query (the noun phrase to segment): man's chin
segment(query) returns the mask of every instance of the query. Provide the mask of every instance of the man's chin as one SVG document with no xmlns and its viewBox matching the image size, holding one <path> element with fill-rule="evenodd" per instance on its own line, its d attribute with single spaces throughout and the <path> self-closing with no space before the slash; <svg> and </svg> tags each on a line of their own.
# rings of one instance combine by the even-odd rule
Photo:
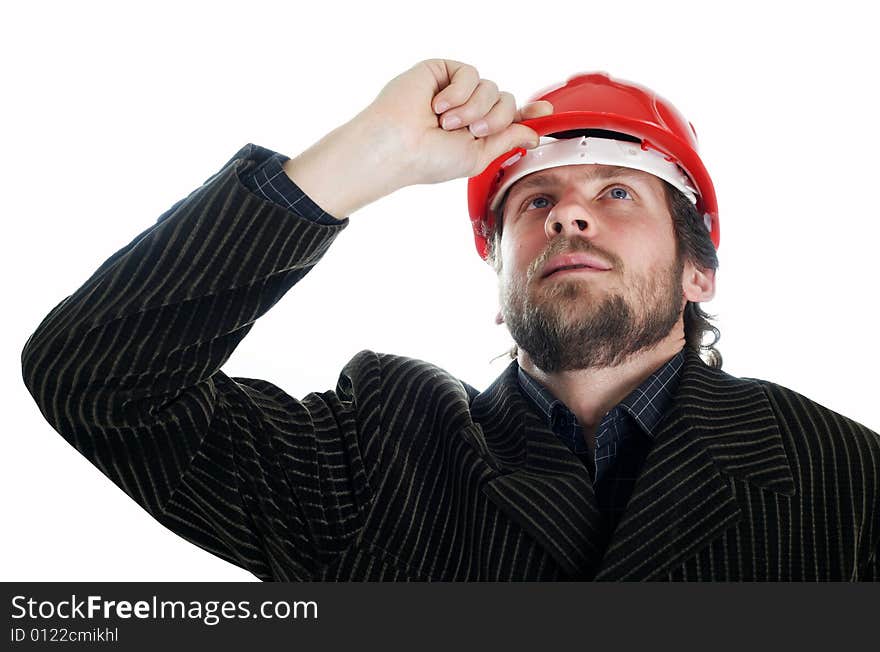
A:
<svg viewBox="0 0 880 652">
<path fill-rule="evenodd" d="M 552 292 L 535 292 L 530 298 L 531 307 L 545 313 L 553 313 L 561 315 L 582 316 L 595 310 L 597 306 L 601 304 L 601 296 L 592 288 L 583 283 L 577 282 L 570 283 L 566 281 L 563 287 L 555 287 Z"/>
<path fill-rule="evenodd" d="M 577 300 L 583 300 L 588 297 L 597 295 L 597 288 L 590 281 L 574 274 L 570 277 L 545 284 L 539 284 L 530 295 L 533 302 L 559 302 Z"/>
</svg>

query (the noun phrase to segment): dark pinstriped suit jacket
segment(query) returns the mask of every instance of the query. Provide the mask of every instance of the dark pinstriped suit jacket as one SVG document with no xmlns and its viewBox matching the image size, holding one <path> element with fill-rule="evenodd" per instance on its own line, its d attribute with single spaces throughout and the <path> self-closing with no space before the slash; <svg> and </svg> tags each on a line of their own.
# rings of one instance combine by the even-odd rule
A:
<svg viewBox="0 0 880 652">
<path fill-rule="evenodd" d="M 590 479 L 584 466 L 549 429 L 518 389 L 515 362 L 482 394 L 431 363 L 363 350 L 343 368 L 336 389 L 295 399 L 265 380 L 228 377 L 219 369 L 254 323 L 315 265 L 343 227 L 312 223 L 249 192 L 236 175 L 264 159 L 267 150 L 248 144 L 215 175 L 109 259 L 79 289 L 52 310 L 29 339 L 22 354 L 24 381 L 51 426 L 160 522 L 193 543 L 268 580 L 879 580 L 880 442 L 876 433 L 783 387 L 765 381 L 737 378 L 710 368 L 689 351 L 674 401 L 637 481 L 627 511 L 609 541 L 603 533 Z"/>
</svg>

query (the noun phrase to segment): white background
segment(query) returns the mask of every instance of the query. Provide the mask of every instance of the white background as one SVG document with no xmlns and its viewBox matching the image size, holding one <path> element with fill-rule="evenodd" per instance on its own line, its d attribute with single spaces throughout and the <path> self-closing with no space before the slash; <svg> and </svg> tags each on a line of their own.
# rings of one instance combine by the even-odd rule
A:
<svg viewBox="0 0 880 652">
<path fill-rule="evenodd" d="M 581 71 L 600 70 L 647 85 L 671 100 L 697 128 L 703 159 L 716 183 L 722 229 L 717 298 L 705 308 L 718 316 L 725 371 L 779 382 L 878 431 L 880 425 L 877 389 L 877 242 L 878 231 L 876 27 L 864 3 L 771 3 L 739 4 L 663 2 L 432 3 L 154 2 L 137 10 L 123 3 L 18 3 L 4 13 L 1 42 L 5 89 L 2 107 L 3 251 L 2 394 L 5 399 L 0 473 L 3 505 L 2 580 L 254 580 L 250 574 L 200 550 L 157 524 L 48 426 L 21 381 L 20 353 L 25 341 L 50 309 L 80 286 L 103 261 L 216 171 L 248 141 L 294 156 L 367 105 L 387 81 L 422 59 L 437 57 L 466 61 L 523 103 L 533 92 Z M 497 309 L 494 275 L 475 253 L 466 207 L 466 179 L 408 188 L 360 210 L 318 266 L 259 321 L 223 368 L 227 375 L 266 378 L 296 397 L 335 387 L 338 372 L 352 355 L 365 348 L 430 360 L 482 390 L 502 371 L 508 360 L 489 361 L 510 345 L 506 330 L 492 321 Z"/>
</svg>

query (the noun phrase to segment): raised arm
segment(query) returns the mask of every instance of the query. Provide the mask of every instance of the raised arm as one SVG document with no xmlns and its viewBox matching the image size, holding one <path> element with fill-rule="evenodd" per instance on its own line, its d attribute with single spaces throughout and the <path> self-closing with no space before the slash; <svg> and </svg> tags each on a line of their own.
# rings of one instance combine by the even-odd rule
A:
<svg viewBox="0 0 880 652">
<path fill-rule="evenodd" d="M 87 459 L 161 523 L 196 544 L 264 579 L 295 580 L 314 579 L 356 538 L 370 504 L 371 442 L 381 435 L 373 413 L 352 399 L 356 395 L 375 397 L 380 372 L 376 356 L 362 351 L 343 369 L 336 389 L 296 400 L 268 381 L 227 377 L 221 368 L 255 322 L 314 267 L 357 209 L 401 187 L 472 174 L 496 156 L 535 135 L 530 129 L 510 122 L 517 114 L 506 96 L 481 82 L 471 66 L 433 59 L 418 64 L 390 82 L 369 107 L 284 166 L 284 173 L 324 211 L 343 220 L 316 221 L 258 195 L 241 183 L 241 177 L 274 153 L 250 144 L 239 150 L 219 171 L 104 262 L 88 280 L 51 310 L 28 340 L 22 353 L 23 380 L 47 421 Z M 443 129 L 435 105 L 446 99 L 465 120 L 463 127 Z M 483 116 L 493 123 L 494 132 L 476 139 L 467 126 Z"/>
</svg>

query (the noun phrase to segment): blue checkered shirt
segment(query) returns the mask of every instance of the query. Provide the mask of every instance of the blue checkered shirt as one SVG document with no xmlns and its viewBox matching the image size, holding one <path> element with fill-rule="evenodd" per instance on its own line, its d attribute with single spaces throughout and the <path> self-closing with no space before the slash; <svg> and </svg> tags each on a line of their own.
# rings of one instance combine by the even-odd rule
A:
<svg viewBox="0 0 880 652">
<path fill-rule="evenodd" d="M 341 223 L 343 216 L 339 219 L 323 210 L 310 198 L 287 176 L 282 167 L 289 157 L 278 153 L 275 153 L 258 166 L 239 177 L 244 185 L 260 196 L 295 212 L 301 216 L 321 224 L 333 225 Z"/>
<path fill-rule="evenodd" d="M 640 469 L 652 446 L 660 421 L 670 406 L 684 360 L 683 348 L 647 378 L 642 384 L 604 415 L 596 431 L 595 440 L 595 454 L 591 453 L 584 438 L 584 431 L 574 415 L 563 402 L 556 398 L 541 384 L 520 367 L 518 371 L 519 384 L 524 393 L 534 402 L 552 430 L 587 467 L 593 482 L 600 509 L 609 519 L 609 525 L 613 528 L 624 511 Z"/>
</svg>

